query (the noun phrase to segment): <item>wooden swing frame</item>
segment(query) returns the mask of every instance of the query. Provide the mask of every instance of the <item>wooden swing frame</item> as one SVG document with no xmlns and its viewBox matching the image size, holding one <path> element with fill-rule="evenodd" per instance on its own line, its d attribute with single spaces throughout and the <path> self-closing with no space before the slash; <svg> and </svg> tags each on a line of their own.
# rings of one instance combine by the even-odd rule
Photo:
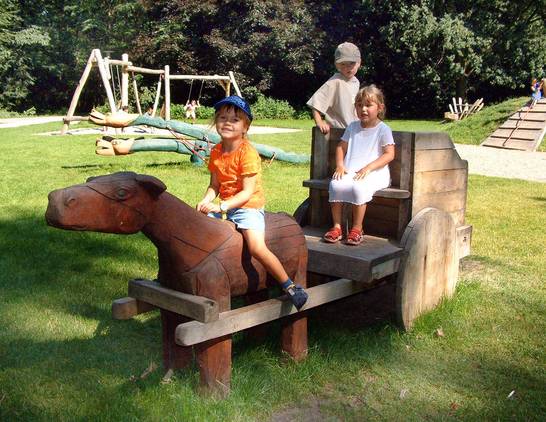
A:
<svg viewBox="0 0 546 422">
<path fill-rule="evenodd" d="M 121 60 L 103 58 L 100 49 L 93 49 L 90 55 L 74 93 L 66 115 L 63 119 L 63 126 L 61 130 L 61 135 L 66 134 L 72 121 L 87 121 L 89 116 L 78 116 L 74 115 L 80 96 L 93 67 L 97 67 L 106 92 L 109 107 L 112 114 L 128 106 L 129 92 L 129 74 L 133 75 L 132 84 L 137 104 L 138 113 L 142 115 L 138 94 L 138 87 L 134 77 L 135 73 L 140 74 L 159 75 L 155 99 L 152 113 L 153 117 L 157 113 L 162 85 L 164 90 L 164 98 L 165 120 L 171 120 L 171 81 L 180 80 L 187 80 L 216 81 L 224 89 L 226 97 L 230 95 L 232 85 L 237 95 L 242 96 L 233 72 L 229 70 L 228 75 L 193 75 L 171 74 L 169 65 L 165 65 L 163 69 L 153 69 L 135 66 L 129 59 L 128 54 L 123 54 Z M 110 81 L 113 77 L 110 71 L 110 66 L 118 66 L 117 71 L 121 66 L 121 98 L 118 109 Z"/>
</svg>

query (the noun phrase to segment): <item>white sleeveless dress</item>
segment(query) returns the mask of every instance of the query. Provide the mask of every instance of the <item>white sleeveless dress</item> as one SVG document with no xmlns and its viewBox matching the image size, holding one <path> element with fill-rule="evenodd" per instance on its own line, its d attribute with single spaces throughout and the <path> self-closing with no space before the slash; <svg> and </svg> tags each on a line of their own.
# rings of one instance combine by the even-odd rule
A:
<svg viewBox="0 0 546 422">
<path fill-rule="evenodd" d="M 370 201 L 376 191 L 386 188 L 390 185 L 390 174 L 388 165 L 370 172 L 365 178 L 357 181 L 353 179 L 357 171 L 378 158 L 384 153 L 383 148 L 388 145 L 394 145 L 391 128 L 383 122 L 372 128 L 362 128 L 359 121 L 354 121 L 347 127 L 340 141 L 348 142 L 347 153 L 344 160 L 345 167 L 348 172 L 339 180 L 332 179 L 329 186 L 329 202 L 346 202 L 357 205 L 361 205 Z"/>
</svg>

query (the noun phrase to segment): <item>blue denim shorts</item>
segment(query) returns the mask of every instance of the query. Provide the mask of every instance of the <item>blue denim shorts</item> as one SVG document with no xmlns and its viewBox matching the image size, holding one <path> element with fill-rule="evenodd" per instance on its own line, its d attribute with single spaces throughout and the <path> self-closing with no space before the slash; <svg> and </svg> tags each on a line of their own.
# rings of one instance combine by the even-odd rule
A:
<svg viewBox="0 0 546 422">
<path fill-rule="evenodd" d="M 234 208 L 227 211 L 227 219 L 235 223 L 237 229 L 248 229 L 265 232 L 265 218 L 264 209 L 244 208 Z M 221 213 L 216 213 L 210 212 L 207 216 L 217 218 L 221 218 Z"/>
</svg>

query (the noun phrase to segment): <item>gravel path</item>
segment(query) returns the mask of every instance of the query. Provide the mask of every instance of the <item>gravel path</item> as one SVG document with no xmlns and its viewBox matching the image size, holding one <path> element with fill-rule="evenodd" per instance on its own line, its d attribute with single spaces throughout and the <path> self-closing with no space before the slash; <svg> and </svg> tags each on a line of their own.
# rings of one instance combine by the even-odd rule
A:
<svg viewBox="0 0 546 422">
<path fill-rule="evenodd" d="M 507 178 L 515 178 L 546 183 L 546 152 L 533 152 L 503 149 L 470 145 L 456 144 L 456 148 L 461 158 L 468 160 L 469 166 L 469 173 Z"/>
<path fill-rule="evenodd" d="M 469 162 L 469 173 L 490 176 L 521 179 L 546 183 L 546 152 L 531 152 L 485 147 L 470 145 L 456 144 L 456 148 L 460 156 Z M 52 122 L 62 122 L 62 116 L 46 116 L 44 117 L 34 117 L 7 119 L 0 119 L 0 129 L 4 128 Z M 291 132 L 300 131 L 297 129 L 291 129 L 254 126 L 249 133 L 254 134 Z M 94 131 L 98 133 L 102 133 L 102 130 Z"/>
</svg>

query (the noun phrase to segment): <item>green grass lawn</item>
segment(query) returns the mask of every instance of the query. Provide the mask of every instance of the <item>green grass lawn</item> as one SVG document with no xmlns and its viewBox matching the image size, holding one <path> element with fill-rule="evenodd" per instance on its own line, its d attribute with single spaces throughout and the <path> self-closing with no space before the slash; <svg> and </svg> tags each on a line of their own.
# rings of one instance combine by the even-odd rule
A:
<svg viewBox="0 0 546 422">
<path fill-rule="evenodd" d="M 232 394 L 224 401 L 201 397 L 196 391 L 199 376 L 195 368 L 177 372 L 171 383 L 162 384 L 160 323 L 157 311 L 126 321 L 113 321 L 109 313 L 112 300 L 127 295 L 127 280 L 138 277 L 154 278 L 157 269 L 155 249 L 142 234 L 126 236 L 63 231 L 46 226 L 44 219 L 48 191 L 82 182 L 90 176 L 126 170 L 154 175 L 164 181 L 171 192 L 193 205 L 202 196 L 209 178 L 206 169 L 191 166 L 187 156 L 165 153 L 140 153 L 128 156 L 104 157 L 94 155 L 94 136 L 41 136 L 35 134 L 58 129 L 56 124 L 0 130 L 3 153 L 0 183 L 0 420 L 106 420 L 117 421 L 152 420 L 218 420 L 227 421 L 268 420 L 273 416 L 294 420 L 324 419 L 329 420 L 494 420 L 541 421 L 546 419 L 546 297 L 544 269 L 546 265 L 544 218 L 546 207 L 546 184 L 477 176 L 469 177 L 467 220 L 474 228 L 472 255 L 464 259 L 456 296 L 418 320 L 412 333 L 401 333 L 388 318 L 379 318 L 365 307 L 340 315 L 328 308 L 310 318 L 309 359 L 299 364 L 287 363 L 278 348 L 279 326 L 272 323 L 269 338 L 263 343 L 249 342 L 239 333 L 234 339 Z M 275 161 L 263 169 L 269 210 L 292 212 L 308 195 L 300 182 L 310 174 L 307 165 L 292 165 Z M 310 152 L 310 125 L 293 134 L 255 136 L 253 140 L 298 152 Z M 440 126 L 420 121 L 392 121 L 392 127 L 401 130 Z M 160 367 L 144 378 L 139 377 L 151 363 Z M 433 334 L 441 327 L 443 336 Z"/>
</svg>

